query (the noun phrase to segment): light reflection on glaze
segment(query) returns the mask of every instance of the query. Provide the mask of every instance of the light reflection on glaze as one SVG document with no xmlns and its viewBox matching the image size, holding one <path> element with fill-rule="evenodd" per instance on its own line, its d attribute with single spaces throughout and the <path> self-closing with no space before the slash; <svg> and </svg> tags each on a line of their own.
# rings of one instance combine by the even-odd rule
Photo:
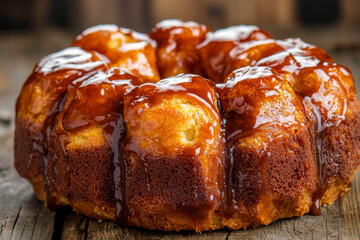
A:
<svg viewBox="0 0 360 240">
<path fill-rule="evenodd" d="M 197 47 L 201 48 L 207 45 L 211 42 L 242 42 L 254 40 L 262 40 L 270 38 L 270 35 L 258 27 L 257 26 L 245 25 L 240 25 L 236 26 L 233 26 L 223 29 L 218 30 L 214 32 L 209 32 L 206 37 L 206 40 Z"/>
<path fill-rule="evenodd" d="M 159 80 L 159 74 L 156 65 L 156 51 L 155 53 L 156 42 L 150 38 L 146 34 L 138 33 L 132 30 L 124 28 L 120 28 L 113 25 L 109 26 L 109 25 L 102 26 L 100 25 L 88 31 L 87 30 L 77 37 L 72 46 L 77 46 L 90 51 L 95 51 L 107 57 L 110 61 L 110 67 L 121 67 L 126 68 L 145 82 L 155 82 Z"/>
<path fill-rule="evenodd" d="M 84 127 L 88 127 L 93 124 L 104 124 L 113 121 L 114 116 L 117 120 L 118 118 L 113 115 L 121 109 L 121 103 L 124 95 L 137 85 L 139 82 L 134 75 L 120 68 L 112 68 L 105 72 L 101 71 L 82 79 L 82 83 L 78 82 L 75 84 L 78 86 L 75 90 L 74 96 L 64 114 L 63 121 L 63 126 L 66 131 L 75 131 Z"/>
<path fill-rule="evenodd" d="M 245 124 L 249 126 L 243 129 L 253 130 L 256 129 L 265 124 L 268 124 L 280 126 L 287 128 L 294 124 L 301 124 L 301 122 L 297 116 L 302 110 L 299 106 L 300 103 L 293 99 L 295 95 L 292 90 L 278 74 L 277 72 L 267 67 L 245 67 L 235 71 L 230 75 L 228 77 L 226 82 L 222 84 L 217 84 L 219 91 L 220 98 L 222 102 L 222 107 L 224 111 L 234 111 L 238 114 L 250 114 L 251 117 L 256 117 L 252 123 L 249 118 Z M 255 97 L 245 90 L 239 90 L 242 86 L 251 89 L 256 89 L 256 100 L 260 103 L 263 99 L 272 98 L 272 105 L 264 105 L 266 108 L 259 107 L 262 105 L 257 106 L 255 99 L 249 100 Z M 286 104 L 278 101 L 281 101 L 289 102 Z M 250 95 L 237 95 L 242 93 Z M 242 129 L 244 126 L 237 126 Z M 279 106 L 283 105 L 280 110 Z"/>
<path fill-rule="evenodd" d="M 187 75 L 181 74 L 180 75 L 173 77 L 161 80 L 156 83 L 146 83 L 141 85 L 142 88 L 147 88 L 149 92 L 155 92 L 162 95 L 164 93 L 169 94 L 183 94 L 193 99 L 198 103 L 209 109 L 213 113 L 216 118 L 219 118 L 217 111 L 213 107 L 215 104 L 213 95 L 207 91 L 202 92 L 198 87 L 194 88 L 192 86 L 190 91 L 188 87 L 192 85 L 194 81 L 204 84 L 205 83 L 211 86 L 211 82 L 204 79 L 197 75 L 185 74 Z M 149 102 L 148 103 L 149 99 L 147 94 L 139 96 L 134 96 L 133 103 L 145 103 L 149 106 L 154 104 L 153 102 Z"/>
<path fill-rule="evenodd" d="M 157 64 L 161 77 L 164 78 L 174 76 L 183 73 L 190 73 L 204 75 L 203 71 L 200 64 L 200 57 L 198 52 L 197 45 L 205 39 L 206 33 L 210 30 L 204 25 L 191 22 L 184 22 L 177 20 L 166 20 L 157 24 L 150 35 L 150 37 L 157 41 Z"/>
<path fill-rule="evenodd" d="M 203 32 L 207 31 L 205 25 L 201 25 L 195 22 L 191 21 L 189 21 L 185 22 L 180 20 L 174 19 L 169 19 L 171 20 L 166 20 L 162 21 L 157 24 L 156 23 L 155 29 L 159 29 L 161 31 L 169 30 L 171 29 L 175 29 L 170 33 L 173 34 L 179 34 L 183 33 L 183 28 L 186 28 L 191 29 L 193 35 L 196 36 L 200 36 L 202 30 Z M 200 26 L 200 30 L 199 28 Z"/>
<path fill-rule="evenodd" d="M 219 30 L 218 31 L 207 33 L 205 41 L 198 45 L 197 47 L 199 51 L 201 59 L 201 64 L 205 72 L 209 78 L 213 81 L 217 83 L 223 82 L 226 75 L 237 68 L 230 70 L 229 68 L 233 61 L 229 53 L 235 48 L 242 45 L 243 43 L 262 40 L 266 41 L 266 39 L 272 39 L 272 36 L 263 30 L 257 27 L 241 25 Z"/>
<path fill-rule="evenodd" d="M 299 39 L 287 39 L 283 40 L 266 40 L 254 41 L 243 44 L 239 44 L 229 51 L 230 60 L 219 59 L 223 61 L 216 64 L 221 66 L 221 63 L 229 67 L 229 63 L 233 65 L 227 71 L 232 71 L 238 67 L 249 65 L 262 66 L 270 67 L 277 71 L 283 78 L 289 82 L 299 96 L 303 98 L 303 103 L 311 106 L 312 111 L 316 118 L 316 135 L 314 140 L 316 147 L 319 183 L 318 189 L 314 194 L 313 206 L 311 211 L 316 215 L 320 214 L 320 206 L 319 202 L 328 186 L 330 180 L 327 177 L 328 168 L 327 163 L 323 158 L 324 153 L 322 140 L 324 137 L 322 132 L 329 128 L 338 126 L 344 119 L 347 111 L 348 99 L 347 94 L 349 90 L 353 85 L 350 80 L 341 79 L 341 74 L 351 77 L 348 71 L 344 68 L 334 63 L 333 59 L 321 49 L 310 44 L 305 43 Z M 224 67 L 212 66 L 214 70 L 221 74 L 217 69 L 227 69 Z M 259 124 L 255 124 L 255 126 L 261 126 L 265 118 L 260 118 Z M 233 136 L 242 132 L 238 130 L 230 136 Z M 221 88 L 223 84 L 216 84 Z"/>
<path fill-rule="evenodd" d="M 74 70 L 90 71 L 108 62 L 108 60 L 101 55 L 97 55 L 102 61 L 93 61 L 93 55 L 90 53 L 85 51 L 80 48 L 76 47 L 70 47 L 53 54 L 48 55 L 40 60 L 37 67 L 37 72 L 42 73 L 46 75 L 53 72 L 64 70 Z"/>
<path fill-rule="evenodd" d="M 222 124 L 224 131 L 225 146 L 226 156 L 224 164 L 224 171 L 225 173 L 223 194 L 224 198 L 224 215 L 229 218 L 235 213 L 238 207 L 234 198 L 234 189 L 238 187 L 233 185 L 233 169 L 234 161 L 241 161 L 241 159 L 236 159 L 235 151 L 243 140 L 248 141 L 257 146 L 247 146 L 251 149 L 254 149 L 260 157 L 262 162 L 266 162 L 271 153 L 270 147 L 274 139 L 278 139 L 285 138 L 284 134 L 290 134 L 289 129 L 295 129 L 304 127 L 307 122 L 301 103 L 298 99 L 290 85 L 274 70 L 268 67 L 245 67 L 236 70 L 228 76 L 224 83 L 216 85 L 222 111 Z M 262 185 L 260 177 L 257 183 L 250 183 L 249 180 L 243 179 L 243 185 L 255 184 Z"/>
</svg>

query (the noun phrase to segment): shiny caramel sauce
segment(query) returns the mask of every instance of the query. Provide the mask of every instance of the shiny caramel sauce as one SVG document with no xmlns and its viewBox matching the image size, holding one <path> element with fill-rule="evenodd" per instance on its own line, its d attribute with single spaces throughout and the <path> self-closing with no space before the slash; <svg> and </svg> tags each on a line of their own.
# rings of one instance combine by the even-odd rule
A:
<svg viewBox="0 0 360 240">
<path fill-rule="evenodd" d="M 132 89 L 136 85 L 138 85 L 142 82 L 132 74 L 121 68 L 111 68 L 105 72 L 100 70 L 93 75 L 91 75 L 86 78 L 76 80 L 73 83 L 78 85 L 71 102 L 64 115 L 62 122 L 63 126 L 66 131 L 75 131 L 81 128 L 95 124 L 105 124 L 118 118 L 118 116 L 114 116 L 119 113 L 120 106 L 122 103 L 124 94 Z"/>
<path fill-rule="evenodd" d="M 347 90 L 344 86 L 340 72 L 347 71 L 339 66 L 321 49 L 317 47 L 303 42 L 299 39 L 287 39 L 283 41 L 276 40 L 278 44 L 284 47 L 285 50 L 271 56 L 262 59 L 254 64 L 258 66 L 268 66 L 274 69 L 282 75 L 290 77 L 290 82 L 297 94 L 303 98 L 304 104 L 310 104 L 316 119 L 316 135 L 314 140 L 316 147 L 317 162 L 319 181 L 319 185 L 317 190 L 314 194 L 313 206 L 311 211 L 315 215 L 320 215 L 320 200 L 331 182 L 327 175 L 328 162 L 324 159 L 324 154 L 323 132 L 328 128 L 338 126 L 345 118 L 348 101 Z"/>
<path fill-rule="evenodd" d="M 270 35 L 261 35 L 260 39 L 247 39 L 241 43 L 233 41 L 226 42 L 227 39 L 236 40 L 237 36 L 235 31 L 230 34 L 223 34 L 224 30 L 220 30 L 214 33 L 209 33 L 209 38 L 199 45 L 201 55 L 203 60 L 203 64 L 206 64 L 205 69 L 210 78 L 216 82 L 222 82 L 226 75 L 239 68 L 247 66 L 265 66 L 273 68 L 285 79 L 291 84 L 297 94 L 303 98 L 304 105 L 310 104 L 317 121 L 315 140 L 319 180 L 318 190 L 314 194 L 314 202 L 312 210 L 313 214 L 319 214 L 320 209 L 315 206 L 320 206 L 319 202 L 330 182 L 326 176 L 328 163 L 324 160 L 323 143 L 323 137 L 322 132 L 330 127 L 336 127 L 340 122 L 344 120 L 347 107 L 347 93 L 352 84 L 345 86 L 342 80 L 347 78 L 346 76 L 351 75 L 347 69 L 337 65 L 330 56 L 325 53 L 322 49 L 297 39 L 273 40 Z M 255 30 L 250 28 L 250 32 Z M 205 57 L 208 61 L 204 62 Z"/>
<path fill-rule="evenodd" d="M 166 97 L 172 98 L 174 94 L 179 95 L 184 95 L 195 100 L 199 104 L 204 107 L 210 109 L 214 116 L 219 117 L 215 107 L 216 105 L 213 94 L 205 89 L 209 89 L 209 86 L 216 86 L 213 82 L 209 81 L 198 75 L 190 74 L 179 74 L 179 75 L 165 79 L 163 79 L 156 83 L 147 83 L 143 84 L 138 88 L 126 95 L 131 99 L 130 104 L 132 105 L 140 103 L 144 104 L 148 109 L 158 104 L 164 100 L 163 98 Z M 157 96 L 153 94 L 158 93 Z"/>
<path fill-rule="evenodd" d="M 204 75 L 203 71 L 200 64 L 200 57 L 197 49 L 197 45 L 204 41 L 206 33 L 210 30 L 204 25 L 193 22 L 183 22 L 179 20 L 166 20 L 157 24 L 150 35 L 152 39 L 156 40 L 157 44 L 157 64 L 161 77 L 165 78 L 177 75 L 183 73 L 190 73 Z"/>
<path fill-rule="evenodd" d="M 250 26 L 241 25 L 237 26 L 233 26 L 228 28 L 218 30 L 214 32 L 210 32 L 206 35 L 206 39 L 202 43 L 198 45 L 198 49 L 199 49 L 202 67 L 204 68 L 205 72 L 210 79 L 217 83 L 221 83 L 226 76 L 227 66 L 231 64 L 232 60 L 229 54 L 231 50 L 235 47 L 240 45 L 245 42 L 249 42 L 259 40 L 272 39 L 271 35 L 263 30 L 255 26 Z"/>
<path fill-rule="evenodd" d="M 304 125 L 306 120 L 303 116 L 303 108 L 289 84 L 273 69 L 266 67 L 245 67 L 236 70 L 227 77 L 226 81 L 222 84 L 217 84 L 219 99 L 223 116 L 223 127 L 225 130 L 226 154 L 225 171 L 225 183 L 224 187 L 225 197 L 224 203 L 225 216 L 231 217 L 237 208 L 234 198 L 233 175 L 233 165 L 235 160 L 234 150 L 239 145 L 241 140 L 252 136 L 259 132 L 263 133 L 266 139 L 262 138 L 263 142 L 252 142 L 258 145 L 256 148 L 265 163 L 269 154 L 268 149 L 276 135 L 282 131 L 286 132 L 290 128 L 297 125 Z M 243 182 L 241 184 L 245 186 L 262 185 L 261 178 L 246 176 L 242 176 Z"/>
<path fill-rule="evenodd" d="M 184 186 L 179 181 L 180 191 L 188 191 L 190 198 L 184 197 L 170 190 L 166 195 L 172 196 L 172 199 L 164 201 L 176 202 L 176 210 L 189 217 L 196 227 L 206 220 L 208 212 L 219 200 L 216 186 L 217 181 L 216 177 L 220 159 L 218 152 L 214 153 L 219 145 L 219 131 L 220 117 L 217 106 L 214 83 L 198 75 L 182 74 L 173 77 L 167 78 L 155 83 L 142 84 L 126 94 L 124 102 L 124 119 L 128 130 L 127 135 L 123 142 L 125 153 L 133 164 L 140 164 L 145 174 L 146 182 L 146 187 L 142 188 L 141 195 L 158 196 L 163 196 L 160 190 L 155 190 L 153 177 L 154 165 L 163 163 L 164 175 L 168 176 L 166 171 L 168 162 L 182 162 L 191 166 L 190 173 L 183 173 L 183 168 L 179 169 L 179 173 L 173 173 L 184 181 L 194 181 L 191 177 L 185 180 L 181 174 L 199 177 L 196 172 L 203 172 L 207 169 L 213 169 L 211 177 L 204 175 L 205 189 L 201 190 L 203 186 L 195 181 L 193 186 Z M 195 124 L 185 118 L 192 110 L 193 106 L 202 108 L 194 116 Z M 187 138 L 182 140 L 181 135 L 191 129 Z M 205 158 L 209 162 L 202 166 L 197 163 Z M 171 183 L 177 179 L 170 179 Z M 204 191 L 211 194 L 205 195 Z M 153 161 L 161 162 L 155 164 Z"/>
<path fill-rule="evenodd" d="M 66 131 L 71 132 L 79 130 L 85 127 L 89 127 L 93 125 L 100 125 L 103 129 L 105 138 L 112 151 L 113 156 L 114 170 L 115 201 L 116 207 L 115 220 L 118 224 L 123 226 L 127 224 L 127 209 L 125 201 L 125 176 L 126 163 L 124 160 L 124 156 L 122 144 L 126 129 L 123 119 L 123 96 L 141 82 L 137 77 L 121 68 L 111 68 L 105 72 L 100 70 L 95 74 L 77 80 L 72 83 L 78 86 L 74 90 L 73 96 L 70 103 L 65 112 L 62 119 L 62 125 Z"/>
<path fill-rule="evenodd" d="M 65 94 L 67 90 L 67 85 L 73 80 L 82 76 L 88 72 L 99 69 L 103 69 L 107 68 L 108 60 L 99 54 L 86 51 L 76 47 L 71 47 L 50 55 L 42 59 L 37 65 L 34 70 L 34 72 L 28 79 L 25 84 L 25 87 L 31 85 L 36 85 L 35 88 L 39 88 L 42 90 L 42 94 L 46 96 L 46 103 L 41 104 L 47 104 L 55 107 L 58 103 L 59 96 Z M 30 103 L 34 103 L 26 106 L 28 111 L 35 115 L 40 115 L 43 106 L 40 104 L 42 95 L 33 94 L 35 99 Z M 53 112 L 50 111 L 45 113 L 45 117 Z"/>
<path fill-rule="evenodd" d="M 266 66 L 274 69 L 289 81 L 296 93 L 303 98 L 304 104 L 310 104 L 317 121 L 316 132 L 315 138 L 319 183 L 318 189 L 314 194 L 314 203 L 312 209 L 314 215 L 320 214 L 320 200 L 330 183 L 327 177 L 327 170 L 328 164 L 324 158 L 323 143 L 323 131 L 330 127 L 336 127 L 340 122 L 344 120 L 347 107 L 347 90 L 344 86 L 339 73 L 347 70 L 339 70 L 339 66 L 321 49 L 315 46 L 305 43 L 298 39 L 288 39 L 284 40 L 267 40 L 252 42 L 236 47 L 231 51 L 239 52 L 232 55 L 234 67 L 247 65 Z"/>
<path fill-rule="evenodd" d="M 50 180 L 47 174 L 47 169 L 49 158 L 49 150 L 50 134 L 52 130 L 55 117 L 62 109 L 68 88 L 68 84 L 89 72 L 108 68 L 107 67 L 108 60 L 100 55 L 96 53 L 89 52 L 76 47 L 71 47 L 50 55 L 42 59 L 35 68 L 33 73 L 26 82 L 23 89 L 32 89 L 33 94 L 29 95 L 31 99 L 19 99 L 17 103 L 17 112 L 21 111 L 29 114 L 35 118 L 34 126 L 28 126 L 35 132 L 41 125 L 41 131 L 39 135 L 35 136 L 32 142 L 34 151 L 40 152 L 43 160 L 45 184 L 47 195 L 47 203 L 49 207 L 55 209 L 57 206 L 55 199 L 52 198 L 48 184 Z M 20 106 L 27 108 L 25 109 L 20 109 Z"/>
<path fill-rule="evenodd" d="M 223 77 L 225 77 L 233 71 L 240 68 L 247 66 L 252 66 L 259 60 L 263 58 L 274 54 L 284 50 L 283 47 L 276 43 L 276 40 L 270 39 L 266 39 L 268 40 L 256 41 L 246 42 L 238 45 L 233 48 L 229 53 L 230 60 L 232 58 L 231 64 L 225 68 L 225 73 Z"/>
<path fill-rule="evenodd" d="M 122 67 L 127 69 L 145 82 L 149 81 L 154 82 L 160 80 L 159 74 L 156 65 L 156 55 L 155 51 L 156 43 L 146 35 L 124 28 L 120 28 L 114 25 L 101 25 L 89 29 L 80 34 L 73 43 L 73 46 L 78 46 L 86 50 L 92 51 L 96 51 L 106 56 L 111 62 L 110 66 L 115 67 Z"/>
<path fill-rule="evenodd" d="M 177 94 L 191 100 L 211 112 L 214 119 L 221 119 L 225 157 L 223 164 L 224 185 L 222 189 L 224 212 L 225 216 L 232 216 L 236 210 L 232 180 L 235 145 L 242 139 L 260 131 L 270 134 L 273 129 L 285 130 L 296 124 L 303 124 L 305 120 L 300 117 L 305 105 L 310 105 L 316 118 L 315 135 L 313 140 L 315 145 L 319 180 L 318 188 L 314 195 L 312 213 L 316 215 L 320 213 L 320 200 L 330 182 L 327 178 L 328 163 L 324 158 L 323 134 L 327 128 L 335 127 L 345 119 L 348 101 L 347 94 L 350 84 L 344 85 L 342 80 L 345 76 L 351 78 L 351 73 L 346 69 L 338 65 L 321 49 L 297 39 L 275 40 L 266 32 L 256 26 L 236 26 L 212 32 L 206 26 L 190 22 L 172 20 L 159 23 L 150 35 L 157 43 L 145 35 L 113 25 L 103 25 L 86 30 L 74 42 L 72 47 L 46 57 L 41 60 L 25 84 L 24 88 L 33 86 L 42 90 L 42 95 L 35 95 L 27 99 L 31 104 L 17 104 L 17 112 L 26 107 L 23 111 L 28 112 L 35 116 L 42 116 L 42 109 L 48 109 L 44 116 L 42 134 L 33 140 L 33 149 L 40 152 L 44 159 L 46 185 L 47 179 L 48 149 L 55 116 L 62 112 L 62 126 L 65 132 L 75 132 L 89 126 L 100 125 L 104 130 L 104 136 L 113 154 L 116 209 L 116 222 L 120 225 L 126 225 L 128 218 L 125 189 L 126 183 L 124 154 L 128 151 L 134 152 L 144 166 L 149 179 L 149 173 L 146 169 L 146 157 L 133 139 L 124 138 L 127 130 L 123 114 L 124 110 L 124 98 L 128 99 L 126 109 L 134 112 L 125 112 L 136 118 L 147 108 L 155 106 Z M 163 78 L 181 73 L 196 73 L 208 76 L 213 82 L 204 79 L 197 75 L 180 75 L 159 81 L 158 68 Z M 196 157 L 205 153 L 200 145 L 187 154 Z M 185 210 L 195 220 L 199 214 L 191 208 Z M 271 142 L 261 142 L 262 149 L 266 149 Z M 211 128 L 215 127 L 209 125 L 209 139 L 213 138 Z M 302 102 L 289 89 L 289 83 Z M 45 108 L 38 102 L 45 102 Z"/>
</svg>

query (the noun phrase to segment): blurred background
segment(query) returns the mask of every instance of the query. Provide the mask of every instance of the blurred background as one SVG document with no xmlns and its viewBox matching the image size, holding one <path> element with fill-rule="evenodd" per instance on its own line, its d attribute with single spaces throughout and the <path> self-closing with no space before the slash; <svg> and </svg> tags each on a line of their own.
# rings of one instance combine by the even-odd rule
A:
<svg viewBox="0 0 360 240">
<path fill-rule="evenodd" d="M 38 60 L 44 56 L 68 46 L 79 33 L 86 28 L 98 24 L 113 23 L 123 27 L 128 27 L 140 32 L 149 32 L 156 23 L 164 19 L 172 19 L 193 20 L 207 25 L 214 30 L 228 26 L 242 24 L 252 24 L 262 27 L 278 39 L 290 37 L 300 37 L 305 41 L 322 47 L 340 64 L 347 66 L 351 69 L 358 89 L 360 84 L 360 0 L 0 0 L 0 124 L 8 122 L 14 111 L 14 103 L 22 85 Z"/>
</svg>

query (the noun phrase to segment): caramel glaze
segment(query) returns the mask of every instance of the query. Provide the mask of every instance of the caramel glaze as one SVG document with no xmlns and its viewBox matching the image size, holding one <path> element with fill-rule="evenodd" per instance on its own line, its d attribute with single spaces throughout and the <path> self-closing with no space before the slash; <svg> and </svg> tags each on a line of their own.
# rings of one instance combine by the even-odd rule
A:
<svg viewBox="0 0 360 240">
<path fill-rule="evenodd" d="M 247 66 L 267 66 L 272 68 L 279 72 L 284 79 L 287 79 L 298 95 L 302 97 L 305 105 L 310 104 L 317 121 L 316 128 L 316 135 L 314 138 L 318 165 L 319 185 L 317 190 L 314 195 L 314 203 L 312 211 L 315 215 L 319 214 L 319 201 L 323 195 L 331 179 L 327 177 L 327 163 L 324 159 L 323 142 L 323 136 L 322 132 L 327 128 L 338 125 L 345 117 L 348 99 L 347 93 L 353 89 L 353 84 L 350 71 L 343 67 L 338 65 L 321 49 L 315 46 L 305 43 L 298 39 L 275 40 L 266 35 L 260 35 L 261 40 L 254 38 L 241 43 L 221 41 L 221 30 L 218 31 L 218 39 L 212 40 L 211 34 L 215 35 L 215 33 L 209 33 L 210 37 L 199 46 L 202 59 L 211 59 L 204 62 L 209 65 L 205 69 L 210 78 L 215 71 L 217 76 L 224 76 L 239 68 Z M 223 33 L 225 40 L 228 34 Z M 212 57 L 216 57 L 214 61 L 211 61 Z M 228 56 L 226 60 L 224 56 Z"/>
<path fill-rule="evenodd" d="M 217 190 L 218 182 L 221 178 L 219 173 L 221 156 L 220 117 L 216 101 L 216 95 L 213 82 L 206 80 L 200 76 L 186 74 L 164 79 L 156 83 L 146 83 L 136 88 L 125 96 L 124 105 L 124 117 L 128 131 L 124 143 L 125 152 L 132 169 L 129 199 L 138 198 L 135 203 L 141 202 L 152 208 L 153 201 L 165 202 L 170 205 L 169 211 L 178 212 L 193 222 L 185 224 L 194 225 L 196 230 L 201 227 L 204 221 L 208 219 L 211 209 L 219 209 L 220 194 Z M 137 213 L 133 218 L 141 219 L 144 213 Z M 157 175 L 158 168 L 162 169 L 161 177 Z M 189 136 L 181 137 L 188 131 Z M 137 209 L 137 206 L 132 206 L 132 209 Z M 196 119 L 194 124 L 191 118 Z M 152 118 L 155 113 L 157 118 Z"/>
<path fill-rule="evenodd" d="M 347 109 L 348 99 L 348 93 L 353 87 L 352 80 L 347 79 L 352 76 L 349 71 L 345 68 L 336 64 L 322 49 L 305 43 L 298 39 L 288 39 L 276 42 L 285 49 L 273 55 L 262 59 L 254 64 L 258 66 L 268 66 L 273 68 L 284 77 L 290 77 L 290 83 L 297 94 L 303 98 L 303 105 L 310 104 L 316 119 L 314 142 L 316 146 L 316 150 L 319 181 L 319 185 L 314 195 L 313 205 L 311 210 L 314 215 L 320 215 L 320 200 L 325 192 L 332 179 L 327 175 L 329 163 L 325 160 L 324 154 L 326 154 L 323 142 L 327 128 L 338 126 L 342 120 L 344 120 Z M 329 157 L 327 161 L 332 161 Z"/>
<path fill-rule="evenodd" d="M 230 51 L 235 47 L 241 45 L 242 43 L 257 40 L 273 39 L 271 35 L 265 31 L 255 26 L 251 26 L 239 25 L 207 33 L 205 40 L 197 46 L 199 50 L 201 60 L 201 64 L 205 71 L 205 72 L 210 79 L 217 83 L 223 82 L 226 76 L 227 66 L 231 64 L 232 60 L 229 55 Z"/>
<path fill-rule="evenodd" d="M 68 94 L 74 96 L 66 101 L 71 103 L 69 104 L 65 103 L 65 107 L 63 111 L 62 126 L 66 132 L 72 132 L 95 125 L 100 125 L 103 129 L 105 138 L 112 151 L 114 166 L 114 175 L 116 210 L 115 221 L 120 225 L 127 225 L 127 210 L 125 200 L 125 171 L 126 167 L 124 157 L 122 142 L 126 130 L 123 119 L 123 99 L 124 95 L 141 82 L 137 77 L 123 69 L 119 68 L 111 68 L 105 72 L 100 71 L 93 75 L 79 79 L 73 82 L 76 87 L 71 87 Z"/>
<path fill-rule="evenodd" d="M 306 126 L 312 123 L 311 115 L 316 117 L 313 139 L 319 182 L 313 197 L 312 214 L 320 214 L 320 200 L 331 180 L 327 175 L 330 158 L 325 158 L 323 139 L 327 129 L 339 125 L 346 117 L 348 100 L 356 97 L 347 95 L 354 88 L 350 71 L 337 64 L 320 48 L 304 43 L 298 39 L 275 40 L 267 33 L 256 26 L 237 26 L 211 32 L 203 25 L 190 22 L 171 21 L 158 24 L 150 35 L 158 44 L 157 63 L 162 77 L 180 73 L 205 73 L 214 83 L 197 75 L 181 75 L 156 82 L 160 79 L 156 64 L 155 42 L 145 35 L 111 25 L 91 28 L 77 38 L 72 47 L 42 59 L 23 87 L 34 92 L 40 87 L 42 94 L 18 98 L 17 112 L 28 113 L 39 122 L 35 127 L 41 126 L 41 134 L 33 138 L 33 150 L 44 156 L 45 181 L 46 185 L 52 180 L 47 178 L 48 162 L 51 157 L 55 163 L 60 156 L 49 156 L 50 138 L 66 139 L 68 133 L 77 132 L 86 127 L 101 126 L 106 140 L 113 153 L 116 209 L 116 222 L 120 225 L 127 225 L 129 218 L 137 214 L 128 212 L 127 204 L 131 204 L 131 198 L 138 190 L 131 189 L 132 196 L 125 194 L 126 188 L 134 186 L 129 180 L 132 163 L 139 162 L 145 174 L 144 186 L 139 187 L 139 196 L 153 196 L 152 188 L 160 188 L 152 183 L 153 160 L 159 159 L 162 153 L 170 154 L 170 159 L 183 159 L 200 172 L 197 160 L 206 158 L 212 161 L 212 169 L 222 169 L 222 173 L 215 172 L 213 177 L 205 176 L 213 190 L 194 192 L 181 196 L 170 189 L 176 209 L 181 211 L 198 225 L 207 218 L 208 210 L 213 209 L 228 218 L 235 214 L 244 197 L 250 197 L 258 190 L 259 194 L 265 191 L 264 179 L 260 178 L 261 164 L 269 159 L 269 144 L 279 137 L 278 133 L 289 134 L 297 127 Z M 145 113 L 168 101 L 170 106 L 175 98 L 183 104 L 201 106 L 205 116 L 198 131 L 200 141 L 174 149 L 167 143 L 176 129 L 166 128 L 162 134 L 170 136 L 168 140 L 154 140 L 155 133 L 147 129 L 152 126 L 141 122 Z M 253 176 L 233 170 L 242 160 L 235 155 L 236 147 L 258 135 L 266 141 L 253 142 L 259 149 L 259 169 L 253 169 Z M 61 142 L 64 158 L 66 158 L 66 142 Z M 185 195 L 198 196 L 195 200 L 187 199 Z M 59 124 L 53 130 L 54 120 Z M 200 188 L 204 186 L 192 183 Z"/>
<path fill-rule="evenodd" d="M 34 93 L 30 96 L 18 99 L 16 108 L 17 112 L 27 113 L 34 118 L 32 126 L 28 126 L 31 131 L 40 128 L 40 135 L 33 135 L 32 148 L 35 155 L 38 151 L 42 157 L 44 172 L 44 177 L 45 187 L 47 191 L 47 203 L 50 208 L 57 208 L 56 202 L 51 196 L 48 185 L 50 179 L 47 178 L 48 164 L 48 154 L 50 133 L 53 126 L 54 118 L 61 111 L 68 88 L 68 84 L 72 81 L 84 75 L 89 72 L 98 70 L 105 69 L 108 61 L 99 54 L 86 51 L 76 47 L 71 47 L 50 55 L 42 59 L 35 68 L 33 73 L 28 79 L 24 85 L 23 89 L 28 89 Z M 21 151 L 21 149 L 16 150 Z"/>
<path fill-rule="evenodd" d="M 23 89 L 31 89 L 35 93 L 25 98 L 19 98 L 17 104 L 17 112 L 30 113 L 30 116 L 34 118 L 39 125 L 45 122 L 54 115 L 58 113 L 61 108 L 61 103 L 68 89 L 67 87 L 69 83 L 89 72 L 101 69 L 105 69 L 107 64 L 97 53 L 90 53 L 75 47 L 73 48 L 68 48 L 57 53 L 48 56 L 42 59 L 35 68 L 33 74 L 28 79 L 24 85 Z M 25 102 L 29 102 L 29 104 L 21 104 Z M 45 102 L 41 101 L 45 98 Z"/>
<path fill-rule="evenodd" d="M 197 49 L 197 45 L 204 41 L 206 33 L 210 30 L 204 25 L 193 22 L 182 22 L 178 20 L 166 20 L 157 24 L 150 35 L 152 39 L 156 40 L 157 44 L 157 64 L 161 77 L 165 78 L 177 75 L 181 73 L 189 73 L 198 74 L 204 76 L 204 72 L 201 67 L 200 62 L 200 57 Z"/>
<path fill-rule="evenodd" d="M 229 75 L 224 84 L 217 84 L 219 96 L 219 102 L 222 106 L 223 120 L 223 126 L 225 130 L 226 154 L 224 196 L 224 209 L 226 217 L 230 217 L 240 208 L 246 208 L 249 212 L 246 214 L 251 218 L 256 218 L 258 213 L 254 206 L 261 200 L 260 194 L 266 194 L 269 183 L 264 178 L 267 171 L 262 170 L 276 155 L 270 146 L 278 139 L 291 137 L 293 130 L 306 126 L 306 117 L 303 111 L 303 107 L 290 86 L 287 81 L 280 77 L 276 71 L 267 67 L 246 67 L 238 69 Z M 243 149 L 252 148 L 249 144 L 253 145 L 260 159 L 258 163 L 254 160 L 248 167 L 246 160 L 238 157 L 239 150 Z M 263 198 L 262 200 L 266 206 L 271 198 Z M 306 189 L 311 187 L 306 185 L 300 187 Z M 299 171 L 298 175 L 306 174 Z M 243 141 L 248 146 L 244 147 Z M 259 211 L 267 211 L 265 208 Z M 244 168 L 245 164 L 248 168 Z"/>
<path fill-rule="evenodd" d="M 156 65 L 156 53 L 155 51 L 156 43 L 146 35 L 124 28 L 120 28 L 114 25 L 103 25 L 94 27 L 88 29 L 78 36 L 73 43 L 73 46 L 78 46 L 86 50 L 99 52 L 105 56 L 110 60 L 110 66 L 115 67 L 121 67 L 126 68 L 145 82 L 155 82 L 160 80 L 159 74 Z"/>
</svg>

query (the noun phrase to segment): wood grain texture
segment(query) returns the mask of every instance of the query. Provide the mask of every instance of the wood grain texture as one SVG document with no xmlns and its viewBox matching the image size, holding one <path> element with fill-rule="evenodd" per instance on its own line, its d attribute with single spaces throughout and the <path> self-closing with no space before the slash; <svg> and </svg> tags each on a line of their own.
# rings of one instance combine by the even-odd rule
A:
<svg viewBox="0 0 360 240">
<path fill-rule="evenodd" d="M 343 229 L 341 237 L 344 239 L 360 239 L 360 172 L 358 171 L 354 178 L 352 185 L 351 191 L 339 200 L 340 210 L 341 218 L 342 216 Z"/>
<path fill-rule="evenodd" d="M 170 232 L 154 231 L 132 227 L 118 227 L 114 222 L 108 221 L 100 222 L 80 215 L 72 212 L 66 219 L 63 230 L 63 239 L 86 239 L 90 240 L 101 239 L 138 239 L 142 240 L 159 239 L 177 239 L 181 240 L 190 239 L 210 239 L 208 240 L 227 239 L 229 232 L 228 230 L 223 230 L 211 232 L 205 232 L 200 234 L 192 231 L 180 232 Z"/>
</svg>

